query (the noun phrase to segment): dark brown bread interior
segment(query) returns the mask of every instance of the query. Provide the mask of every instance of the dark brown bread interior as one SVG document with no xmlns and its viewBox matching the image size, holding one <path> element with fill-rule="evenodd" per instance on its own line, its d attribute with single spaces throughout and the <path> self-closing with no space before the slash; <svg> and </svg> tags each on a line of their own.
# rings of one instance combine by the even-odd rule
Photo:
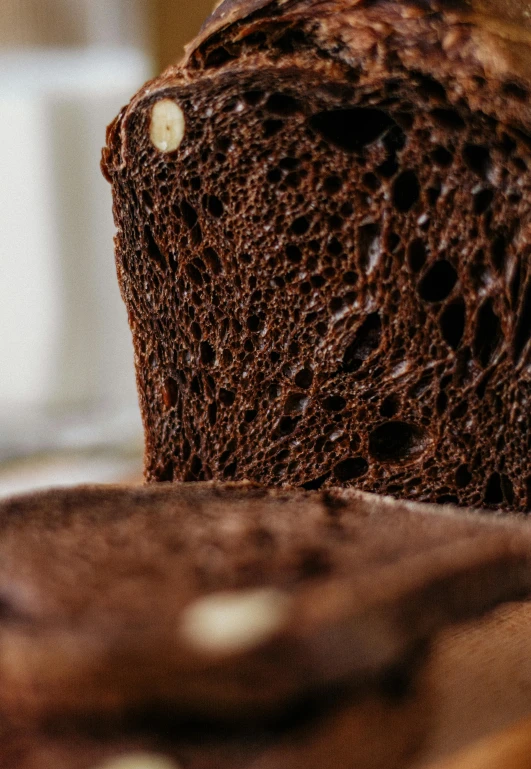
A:
<svg viewBox="0 0 531 769">
<path fill-rule="evenodd" d="M 158 484 L 143 488 L 84 487 L 18 498 L 0 504 L 0 767 L 7 769 L 95 769 L 103 759 L 141 749 L 175 757 L 184 769 L 379 769 L 403 766 L 420 745 L 429 728 L 429 698 L 423 690 L 421 671 L 428 642 L 439 627 L 480 614 L 499 602 L 528 595 L 531 589 L 531 532 L 527 523 L 379 498 L 354 491 L 311 492 L 200 484 Z M 275 589 L 291 601 L 289 611 L 277 633 L 255 647 L 225 655 L 197 648 L 180 631 L 183 615 L 194 603 L 219 592 L 237 597 L 258 589 Z"/>
<path fill-rule="evenodd" d="M 147 480 L 247 479 L 274 485 L 292 484 L 310 489 L 342 485 L 414 499 L 525 511 L 531 507 L 530 426 L 531 336 L 530 202 L 531 198 L 530 23 L 523 4 L 326 0 L 241 0 L 222 3 L 182 63 L 142 89 L 110 128 L 102 166 L 113 185 L 118 275 L 133 334 L 139 392 L 146 437 L 145 470 Z M 184 112 L 186 124 L 183 142 L 174 153 L 161 153 L 149 142 L 152 107 L 161 99 L 174 100 Z"/>
</svg>

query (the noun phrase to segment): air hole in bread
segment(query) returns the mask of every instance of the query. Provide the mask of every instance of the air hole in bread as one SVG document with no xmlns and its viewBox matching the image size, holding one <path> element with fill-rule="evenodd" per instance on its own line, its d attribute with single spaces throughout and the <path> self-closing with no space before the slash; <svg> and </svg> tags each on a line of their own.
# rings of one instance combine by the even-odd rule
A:
<svg viewBox="0 0 531 769">
<path fill-rule="evenodd" d="M 483 178 L 487 177 L 489 171 L 491 166 L 490 156 L 490 152 L 488 148 L 482 145 L 466 144 L 463 150 L 463 157 L 466 164 L 472 171 Z"/>
<path fill-rule="evenodd" d="M 464 129 L 466 124 L 463 118 L 456 110 L 452 109 L 436 108 L 430 113 L 436 125 L 437 125 L 444 129 L 451 131 L 460 131 Z"/>
<path fill-rule="evenodd" d="M 497 235 L 494 239 L 491 245 L 491 251 L 492 263 L 496 270 L 500 271 L 504 264 L 506 255 L 507 243 L 505 237 L 502 235 Z"/>
<path fill-rule="evenodd" d="M 236 460 L 225 467 L 223 474 L 224 479 L 228 480 L 234 478 L 236 474 L 238 465 Z"/>
<path fill-rule="evenodd" d="M 210 195 L 208 198 L 207 207 L 209 212 L 213 217 L 218 218 L 222 216 L 224 211 L 224 207 L 222 201 L 218 197 L 214 195 Z"/>
<path fill-rule="evenodd" d="M 493 308 L 493 302 L 490 297 L 482 305 L 479 311 L 476 323 L 476 331 L 474 340 L 473 351 L 475 357 L 485 369 L 492 361 L 502 339 L 502 331 L 500 321 Z"/>
<path fill-rule="evenodd" d="M 204 259 L 206 264 L 213 275 L 219 275 L 222 271 L 222 265 L 218 254 L 213 247 L 207 247 L 204 251 Z"/>
<path fill-rule="evenodd" d="M 312 480 L 306 482 L 302 484 L 302 488 L 308 491 L 315 491 L 320 489 L 323 487 L 330 477 L 331 473 L 328 472 Z"/>
<path fill-rule="evenodd" d="M 427 444 L 427 434 L 425 429 L 419 426 L 399 421 L 391 421 L 383 424 L 371 432 L 369 439 L 369 450 L 372 457 L 381 463 L 397 463 L 418 458 L 425 451 Z"/>
<path fill-rule="evenodd" d="M 413 272 L 418 273 L 425 265 L 427 257 L 426 248 L 423 240 L 419 238 L 415 238 L 408 246 L 408 262 Z"/>
<path fill-rule="evenodd" d="M 529 97 L 529 92 L 527 88 L 515 82 L 508 81 L 502 85 L 502 91 L 505 95 L 518 100 L 519 101 L 526 101 Z"/>
<path fill-rule="evenodd" d="M 168 265 L 165 257 L 156 242 L 150 228 L 146 226 L 145 229 L 145 235 L 147 252 L 150 259 L 156 263 L 162 270 L 166 270 Z"/>
<path fill-rule="evenodd" d="M 287 417 L 287 416 L 282 418 L 279 422 L 278 427 L 278 433 L 282 436 L 286 436 L 292 434 L 295 430 L 299 421 L 299 418 Z"/>
<path fill-rule="evenodd" d="M 270 112 L 277 115 L 292 115 L 300 111 L 301 105 L 299 101 L 291 95 L 283 93 L 275 93 L 269 97 L 265 105 L 265 109 Z"/>
<path fill-rule="evenodd" d="M 356 152 L 378 140 L 387 130 L 395 124 L 391 117 L 385 112 L 379 109 L 363 108 L 353 108 L 342 110 L 334 110 L 317 114 L 310 121 L 312 128 L 322 135 L 326 141 L 339 148 L 348 152 Z"/>
<path fill-rule="evenodd" d="M 312 386 L 314 375 L 312 370 L 308 368 L 304 368 L 299 371 L 295 376 L 295 384 L 299 387 L 303 389 L 308 389 Z"/>
<path fill-rule="evenodd" d="M 209 423 L 211 426 L 215 426 L 217 421 L 217 404 L 218 403 L 214 402 L 209 404 L 208 409 L 208 417 Z"/>
<path fill-rule="evenodd" d="M 322 403 L 323 407 L 326 411 L 335 412 L 339 412 L 344 410 L 346 406 L 346 402 L 344 398 L 338 395 L 334 395 L 328 397 L 324 399 Z"/>
<path fill-rule="evenodd" d="M 303 235 L 307 233 L 310 228 L 310 222 L 306 216 L 301 216 L 294 221 L 291 226 L 291 230 L 294 234 L 299 235 Z"/>
<path fill-rule="evenodd" d="M 196 211 L 185 199 L 181 204 L 180 208 L 183 220 L 190 230 L 197 224 L 198 220 L 198 216 Z"/>
<path fill-rule="evenodd" d="M 167 377 L 164 383 L 162 392 L 164 404 L 167 409 L 174 408 L 177 403 L 178 396 L 179 392 L 178 385 L 176 381 L 173 377 Z"/>
<path fill-rule="evenodd" d="M 466 316 L 466 306 L 462 297 L 460 297 L 445 307 L 440 317 L 440 325 L 442 334 L 444 339 L 452 349 L 457 350 L 462 340 L 465 328 Z"/>
<path fill-rule="evenodd" d="M 364 321 L 346 350 L 343 357 L 343 368 L 345 372 L 350 373 L 357 371 L 368 358 L 381 346 L 382 324 L 379 312 L 375 312 L 370 314 Z"/>
<path fill-rule="evenodd" d="M 224 388 L 221 388 L 219 392 L 219 398 L 222 404 L 229 407 L 232 406 L 235 400 L 235 392 L 231 391 Z"/>
<path fill-rule="evenodd" d="M 430 76 L 423 73 L 416 72 L 415 76 L 417 79 L 417 92 L 426 101 L 444 102 L 446 99 L 446 91 L 442 84 Z"/>
<path fill-rule="evenodd" d="M 514 488 L 510 478 L 503 472 L 501 475 L 501 481 L 503 496 L 505 501 L 511 506 L 514 502 Z"/>
<path fill-rule="evenodd" d="M 284 127 L 284 122 L 281 120 L 277 120 L 271 119 L 264 121 L 263 127 L 263 134 L 265 139 L 270 138 L 278 134 L 280 130 Z"/>
<path fill-rule="evenodd" d="M 525 290 L 523 300 L 521 305 L 519 321 L 516 330 L 514 344 L 514 361 L 519 362 L 523 352 L 531 337 L 531 280 L 529 280 Z"/>
<path fill-rule="evenodd" d="M 439 417 L 443 415 L 448 405 L 448 396 L 446 392 L 439 392 L 437 397 L 435 407 L 436 405 L 436 412 Z"/>
<path fill-rule="evenodd" d="M 381 404 L 379 412 L 382 417 L 390 419 L 395 416 L 399 412 L 400 406 L 400 400 L 399 396 L 395 394 L 387 395 Z"/>
<path fill-rule="evenodd" d="M 503 501 L 503 493 L 501 483 L 501 478 L 499 473 L 495 472 L 490 475 L 488 479 L 483 502 L 488 506 L 495 506 L 501 504 Z"/>
<path fill-rule="evenodd" d="M 324 181 L 323 186 L 326 193 L 330 195 L 333 195 L 337 193 L 342 189 L 343 185 L 343 180 L 339 176 L 333 175 L 328 177 Z"/>
<path fill-rule="evenodd" d="M 203 286 L 203 277 L 201 273 L 196 266 L 190 263 L 186 267 L 186 271 L 188 276 L 192 282 L 194 284 L 198 286 Z"/>
<path fill-rule="evenodd" d="M 393 202 L 396 208 L 402 212 L 407 212 L 418 202 L 420 195 L 420 185 L 416 173 L 412 169 L 401 173 L 395 181 L 393 188 Z"/>
<path fill-rule="evenodd" d="M 159 476 L 161 482 L 173 482 L 174 478 L 174 467 L 173 462 L 169 461 L 171 462 L 166 463 L 163 467 L 159 469 Z"/>
<path fill-rule="evenodd" d="M 453 161 L 453 156 L 451 152 L 446 148 L 442 146 L 438 147 L 432 151 L 431 155 L 433 162 L 442 167 L 445 168 L 449 167 Z"/>
<path fill-rule="evenodd" d="M 484 213 L 488 210 L 491 205 L 494 198 L 494 192 L 490 189 L 482 189 L 475 194 L 473 199 L 473 203 L 474 213 L 479 215 Z"/>
<path fill-rule="evenodd" d="M 340 483 L 344 483 L 361 477 L 367 473 L 369 466 L 367 461 L 362 457 L 351 457 L 337 463 L 334 468 L 334 475 Z"/>
<path fill-rule="evenodd" d="M 460 489 L 466 488 L 470 484 L 472 480 L 472 475 L 469 470 L 467 464 L 463 464 L 459 466 L 456 472 L 455 480 L 456 482 L 456 486 Z"/>
<path fill-rule="evenodd" d="M 454 267 L 445 259 L 441 259 L 431 265 L 419 284 L 419 293 L 422 299 L 428 302 L 433 303 L 441 302 L 450 295 L 458 279 L 457 273 Z"/>
<path fill-rule="evenodd" d="M 282 180 L 282 171 L 278 168 L 273 168 L 268 172 L 267 177 L 267 181 L 271 184 L 276 184 Z"/>
<path fill-rule="evenodd" d="M 526 507 L 527 511 L 531 511 L 531 476 L 527 476 L 525 480 L 526 498 Z"/>
<path fill-rule="evenodd" d="M 224 46 L 219 46 L 210 52 L 207 57 L 205 63 L 205 68 L 217 68 L 221 66 L 236 57 L 228 51 Z"/>
</svg>

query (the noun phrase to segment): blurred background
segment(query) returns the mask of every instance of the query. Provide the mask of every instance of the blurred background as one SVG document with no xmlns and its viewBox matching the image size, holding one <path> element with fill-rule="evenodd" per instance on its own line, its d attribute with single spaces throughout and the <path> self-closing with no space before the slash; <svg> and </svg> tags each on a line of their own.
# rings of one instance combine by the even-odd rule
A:
<svg viewBox="0 0 531 769">
<path fill-rule="evenodd" d="M 0 496 L 39 487 L 82 482 L 122 482 L 141 479 L 142 435 L 134 382 L 132 345 L 115 275 L 110 188 L 100 175 L 99 162 L 107 125 L 144 81 L 181 57 L 184 44 L 192 38 L 213 6 L 213 0 L 0 0 L 0 303 Z"/>
</svg>

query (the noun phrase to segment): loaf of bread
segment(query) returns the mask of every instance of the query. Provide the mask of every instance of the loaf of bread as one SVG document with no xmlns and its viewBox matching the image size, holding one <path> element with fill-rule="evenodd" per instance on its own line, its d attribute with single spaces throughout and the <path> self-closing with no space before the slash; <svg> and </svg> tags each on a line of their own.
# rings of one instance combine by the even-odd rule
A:
<svg viewBox="0 0 531 769">
<path fill-rule="evenodd" d="M 420 746 L 430 725 L 430 698 L 423 688 L 423 664 L 430 639 L 444 625 L 478 615 L 500 602 L 531 593 L 531 530 L 516 519 L 501 519 L 380 498 L 352 490 L 311 492 L 288 490 L 269 491 L 252 486 L 199 484 L 157 484 L 141 488 L 88 487 L 37 494 L 0 503 L 0 768 L 13 769 L 108 769 L 104 761 L 142 752 L 159 756 L 160 765 L 140 758 L 108 766 L 119 769 L 390 769 L 404 766 Z"/>
<path fill-rule="evenodd" d="M 146 437 L 145 470 L 147 480 L 249 479 L 272 485 L 294 485 L 312 489 L 344 484 L 406 498 L 517 510 L 531 507 L 531 407 L 531 228 L 531 19 L 527 2 L 494 0 L 225 0 L 214 13 L 182 62 L 143 88 L 110 127 L 102 167 L 113 185 L 118 275 L 133 334 L 139 392 Z"/>
</svg>

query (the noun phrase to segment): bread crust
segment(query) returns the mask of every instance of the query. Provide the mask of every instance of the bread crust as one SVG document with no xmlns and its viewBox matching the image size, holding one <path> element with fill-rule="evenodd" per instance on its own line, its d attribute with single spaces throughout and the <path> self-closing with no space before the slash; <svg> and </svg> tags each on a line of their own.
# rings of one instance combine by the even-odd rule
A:
<svg viewBox="0 0 531 769">
<path fill-rule="evenodd" d="M 531 14 L 526 0 L 404 0 L 388 0 L 379 4 L 358 0 L 223 0 L 205 21 L 199 33 L 187 46 L 185 58 L 167 68 L 163 74 L 148 83 L 131 102 L 129 111 L 134 110 L 141 99 L 172 86 L 192 81 L 196 75 L 191 64 L 197 52 L 215 37 L 230 38 L 238 25 L 245 23 L 247 32 L 265 20 L 275 18 L 306 22 L 322 15 L 324 19 L 322 37 L 326 41 L 327 34 L 342 28 L 348 39 L 350 27 L 354 32 L 354 44 L 357 16 L 361 17 L 375 5 L 375 17 L 370 21 L 377 36 L 385 36 L 390 30 L 377 20 L 378 14 L 392 18 L 398 23 L 402 20 L 413 20 L 421 25 L 435 18 L 447 32 L 447 51 L 450 55 L 453 47 L 458 51 L 462 39 L 459 31 L 466 30 L 470 33 L 471 43 L 465 51 L 466 58 L 481 66 L 488 77 L 498 77 L 531 83 Z M 110 174 L 109 159 L 108 154 L 103 165 L 106 175 Z M 529 126 L 529 111 L 522 109 Z M 123 111 L 114 123 L 120 123 L 124 115 Z"/>
<path fill-rule="evenodd" d="M 528 3 L 524 0 L 432 0 L 421 2 L 415 0 L 399 0 L 380 4 L 391 7 L 398 18 L 428 20 L 436 15 L 449 30 L 465 26 L 473 27 L 475 55 L 485 65 L 489 67 L 490 75 L 511 75 L 528 80 L 531 75 L 531 15 Z M 293 18 L 307 18 L 314 13 L 333 14 L 340 19 L 339 24 L 349 25 L 353 12 L 362 11 L 374 4 L 358 0 L 327 0 L 230 0 L 226 0 L 219 5 L 205 22 L 200 33 L 187 47 L 187 59 L 212 36 L 220 32 L 229 33 L 230 27 L 246 20 L 251 20 L 258 11 L 262 17 L 269 12 L 269 17 L 287 15 Z"/>
</svg>

